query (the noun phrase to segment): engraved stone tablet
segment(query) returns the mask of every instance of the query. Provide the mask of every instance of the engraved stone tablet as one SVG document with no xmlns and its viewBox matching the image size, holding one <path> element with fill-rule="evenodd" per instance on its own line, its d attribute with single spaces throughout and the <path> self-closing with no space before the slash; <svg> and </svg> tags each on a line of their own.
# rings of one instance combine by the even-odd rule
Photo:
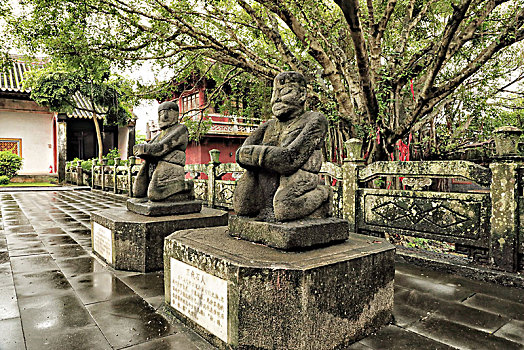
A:
<svg viewBox="0 0 524 350">
<path fill-rule="evenodd" d="M 102 258 L 106 260 L 106 262 L 111 263 L 113 262 L 112 239 L 112 235 L 111 230 L 95 222 L 93 224 L 93 250 L 99 254 Z"/>
<path fill-rule="evenodd" d="M 228 328 L 227 317 L 228 313 L 227 302 L 227 281 L 214 276 L 196 268 L 172 258 L 170 259 L 171 277 L 171 306 L 225 342 L 228 342 L 227 332 Z"/>
</svg>

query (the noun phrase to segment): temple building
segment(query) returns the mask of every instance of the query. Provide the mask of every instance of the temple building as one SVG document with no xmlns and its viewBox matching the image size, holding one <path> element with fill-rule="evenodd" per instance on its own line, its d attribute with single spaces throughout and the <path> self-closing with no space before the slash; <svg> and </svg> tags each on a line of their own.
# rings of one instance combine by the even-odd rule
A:
<svg viewBox="0 0 524 350">
<path fill-rule="evenodd" d="M 0 74 L 0 150 L 9 150 L 19 155 L 24 159 L 19 175 L 57 175 L 62 180 L 65 173 L 65 162 L 75 158 L 88 159 L 96 157 L 98 153 L 95 128 L 91 113 L 79 108 L 70 113 L 55 113 L 39 105 L 31 99 L 30 92 L 22 87 L 25 72 L 42 67 L 46 63 L 42 61 L 28 62 L 19 57 L 13 56 L 14 60 L 13 67 L 6 72 Z M 114 148 L 118 148 L 124 159 L 130 154 L 135 141 L 135 133 L 134 122 L 125 127 L 103 125 L 103 118 L 98 120 L 102 133 L 104 154 Z M 73 98 L 77 106 L 86 107 L 90 104 L 78 93 Z"/>
<path fill-rule="evenodd" d="M 196 79 L 197 83 L 193 81 L 186 84 L 180 83 L 175 88 L 172 99 L 178 101 L 179 108 L 181 119 L 189 117 L 193 123 L 197 123 L 201 121 L 209 125 L 206 133 L 197 140 L 190 141 L 186 151 L 186 164 L 207 164 L 210 160 L 209 150 L 213 149 L 221 150 L 219 159 L 221 163 L 235 163 L 235 152 L 239 148 L 250 133 L 257 128 L 262 121 L 259 119 L 247 119 L 236 115 L 234 111 L 227 111 L 220 113 L 208 103 L 206 97 L 207 91 L 214 84 L 204 79 Z M 156 120 L 148 122 L 147 128 L 149 133 L 148 138 L 153 137 L 159 130 Z M 228 179 L 226 174 L 225 180 Z"/>
</svg>

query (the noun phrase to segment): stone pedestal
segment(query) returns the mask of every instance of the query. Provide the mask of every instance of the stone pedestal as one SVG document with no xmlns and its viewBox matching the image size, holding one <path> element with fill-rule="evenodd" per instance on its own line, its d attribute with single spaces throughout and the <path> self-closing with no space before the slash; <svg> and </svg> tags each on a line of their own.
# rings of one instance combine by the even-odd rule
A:
<svg viewBox="0 0 524 350">
<path fill-rule="evenodd" d="M 394 247 L 383 239 L 351 234 L 346 242 L 300 252 L 287 252 L 229 236 L 227 227 L 209 228 L 178 231 L 166 238 L 164 249 L 165 302 L 163 311 L 182 320 L 214 345 L 223 349 L 343 349 L 349 344 L 369 334 L 390 321 L 393 305 Z"/>
<path fill-rule="evenodd" d="M 153 202 L 143 198 L 131 198 L 126 203 L 127 209 L 135 213 L 147 216 L 160 216 L 184 214 L 200 212 L 202 208 L 202 201 L 196 200 L 189 200 L 173 202 Z"/>
<path fill-rule="evenodd" d="M 348 237 L 348 221 L 336 218 L 329 218 L 305 219 L 288 222 L 278 223 L 273 223 L 260 221 L 250 218 L 238 216 L 230 216 L 228 226 L 230 235 L 250 241 L 264 244 L 276 248 L 286 250 L 294 250 L 324 245 L 334 242 L 338 242 L 345 241 Z"/>
<path fill-rule="evenodd" d="M 164 238 L 175 231 L 203 227 L 219 226 L 227 224 L 228 217 L 227 212 L 204 207 L 200 212 L 187 214 L 154 217 L 141 215 L 130 211 L 124 208 L 101 210 L 91 214 L 92 240 L 93 252 L 115 269 L 144 272 L 159 270 L 163 269 L 163 250 Z"/>
</svg>

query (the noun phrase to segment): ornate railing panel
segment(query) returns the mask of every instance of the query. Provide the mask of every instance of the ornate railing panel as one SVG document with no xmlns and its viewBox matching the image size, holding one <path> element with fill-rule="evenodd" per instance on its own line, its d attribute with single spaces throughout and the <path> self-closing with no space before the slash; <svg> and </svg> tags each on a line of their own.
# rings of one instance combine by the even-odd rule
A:
<svg viewBox="0 0 524 350">
<path fill-rule="evenodd" d="M 236 187 L 236 181 L 216 180 L 215 185 L 215 190 L 216 194 L 215 201 L 215 205 L 228 208 L 233 209 L 233 197 L 234 191 Z"/>
<path fill-rule="evenodd" d="M 464 178 L 474 182 L 481 186 L 490 186 L 492 178 L 491 169 L 466 161 L 378 162 L 365 166 L 357 161 L 345 164 L 347 177 L 346 181 L 354 181 L 348 185 L 354 191 L 346 190 L 348 204 L 355 203 L 346 207 L 345 216 L 354 221 L 355 231 L 380 236 L 395 234 L 431 239 L 455 244 L 456 251 L 468 254 L 472 258 L 485 263 L 490 247 L 491 223 L 491 200 L 490 193 L 471 193 L 426 191 L 432 183 L 432 178 Z M 403 177 L 402 186 L 409 186 L 411 190 L 365 188 L 364 184 L 382 177 L 391 179 Z"/>
<path fill-rule="evenodd" d="M 449 193 L 372 189 L 359 189 L 361 214 L 357 216 L 358 229 L 364 231 L 387 233 L 394 233 L 451 242 L 476 247 L 489 248 L 489 224 L 490 202 L 489 194 Z"/>
<path fill-rule="evenodd" d="M 208 193 L 207 187 L 208 183 L 207 180 L 195 179 L 194 180 L 194 191 L 196 199 L 202 200 L 203 201 L 207 201 Z"/>
<path fill-rule="evenodd" d="M 117 166 L 116 168 L 115 175 L 116 187 L 116 192 L 121 193 L 128 193 L 129 189 L 130 180 L 129 175 L 130 168 L 126 166 Z"/>
</svg>

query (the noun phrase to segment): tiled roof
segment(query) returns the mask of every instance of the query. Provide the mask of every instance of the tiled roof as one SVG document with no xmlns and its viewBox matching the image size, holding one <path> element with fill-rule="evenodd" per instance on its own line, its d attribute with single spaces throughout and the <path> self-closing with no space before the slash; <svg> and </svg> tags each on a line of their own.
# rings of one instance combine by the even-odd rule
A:
<svg viewBox="0 0 524 350">
<path fill-rule="evenodd" d="M 15 58 L 12 68 L 6 73 L 0 73 L 0 91 L 8 92 L 29 94 L 30 90 L 26 89 L 24 90 L 22 86 L 25 73 L 31 70 L 42 68 L 45 63 L 41 61 L 33 63 L 26 62 L 18 58 Z M 73 97 L 76 106 L 79 106 L 73 112 L 67 113 L 67 117 L 78 118 L 83 118 L 92 119 L 92 113 L 86 110 L 91 110 L 91 103 L 83 96 L 77 92 Z M 104 113 L 104 109 L 96 104 L 95 108 L 98 113 Z M 98 115 L 99 120 L 103 118 L 102 116 Z"/>
<path fill-rule="evenodd" d="M 19 60 L 15 60 L 13 66 L 10 70 L 5 73 L 0 73 L 0 91 L 16 92 L 23 93 L 29 93 L 29 90 L 23 90 L 22 86 L 24 73 L 25 73 L 35 68 L 39 68 L 44 65 L 41 63 L 27 63 Z"/>
<path fill-rule="evenodd" d="M 92 105 L 83 95 L 78 92 L 77 91 L 73 97 L 74 102 L 77 107 L 72 113 L 67 113 L 68 117 L 79 118 L 84 118 L 91 119 L 92 117 L 91 107 Z M 106 112 L 101 106 L 95 104 L 95 109 L 98 114 L 98 118 L 101 119 L 104 117 L 100 115 Z"/>
</svg>

